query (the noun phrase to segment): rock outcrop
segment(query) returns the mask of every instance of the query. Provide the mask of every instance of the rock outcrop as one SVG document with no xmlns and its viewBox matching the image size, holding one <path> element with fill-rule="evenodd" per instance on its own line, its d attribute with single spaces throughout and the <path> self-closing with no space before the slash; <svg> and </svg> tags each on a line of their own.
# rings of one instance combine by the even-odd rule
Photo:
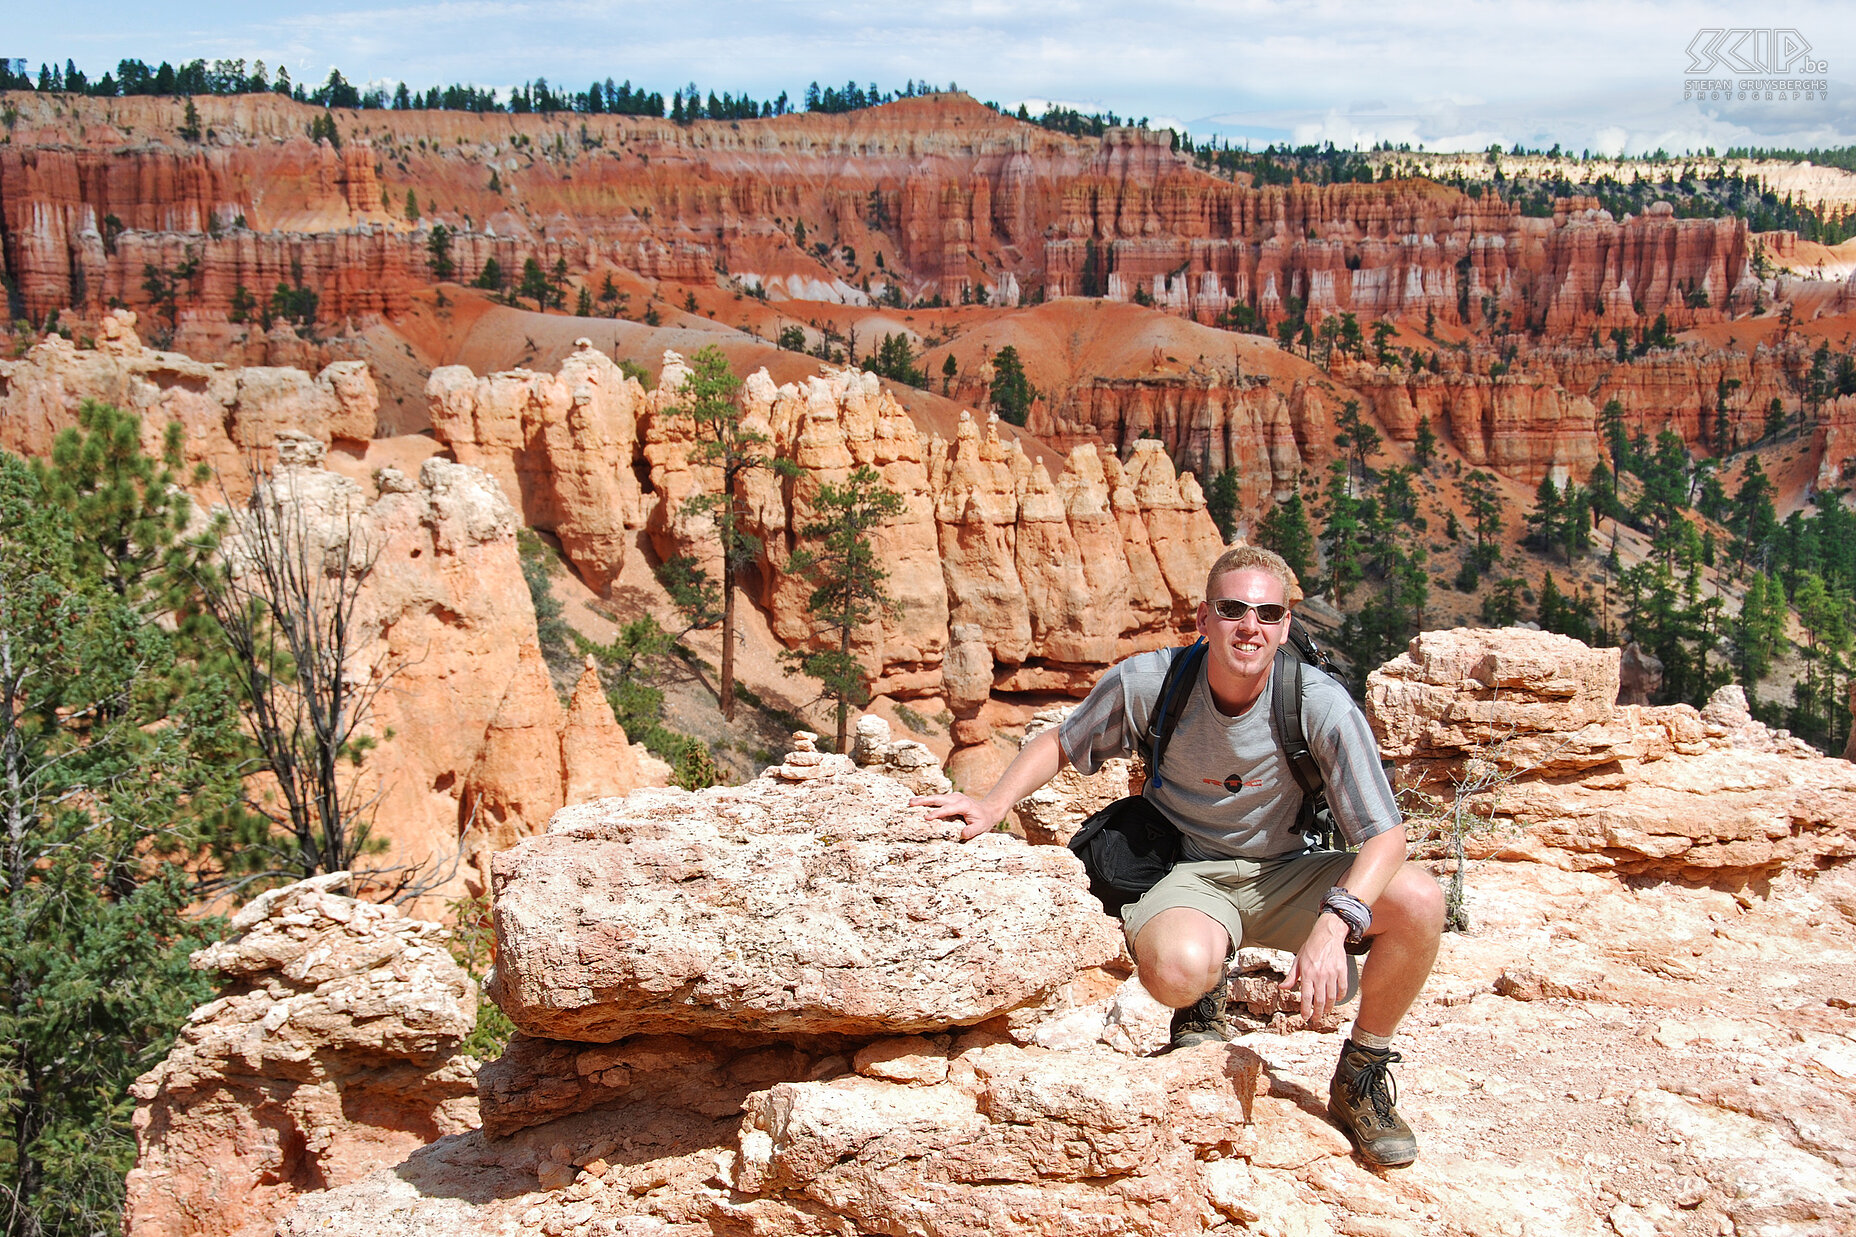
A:
<svg viewBox="0 0 1856 1237">
<path fill-rule="evenodd" d="M 1118 932 L 1086 893 L 1080 867 L 1068 852 L 998 835 L 963 846 L 950 827 L 906 806 L 910 788 L 874 770 L 897 762 L 876 727 L 860 727 L 868 770 L 802 742 L 783 764 L 744 788 L 648 793 L 562 812 L 546 837 L 524 842 L 497 864 L 497 999 L 527 1031 L 480 1074 L 483 1131 L 448 1140 L 359 1185 L 305 1197 L 280 1233 L 349 1232 L 386 1208 L 408 1234 L 515 1223 L 542 1231 L 673 1232 L 930 1231 L 977 1235 L 1009 1222 L 1018 1232 L 1192 1233 L 1257 1201 L 1249 1165 L 1336 1154 L 1345 1142 L 1266 1088 L 1253 1053 L 1221 1044 L 1147 1060 L 1130 1054 L 1133 1022 L 1164 1025 L 1165 1012 L 1090 974 L 1119 953 Z"/>
<path fill-rule="evenodd" d="M 642 526 L 640 489 L 633 468 L 638 419 L 646 400 L 642 386 L 620 372 L 613 360 L 582 338 L 555 376 L 519 371 L 478 378 L 462 366 L 443 366 L 433 372 L 426 388 L 434 430 L 459 462 L 485 468 L 518 507 L 527 526 L 557 533 L 570 560 L 594 592 L 604 594 L 621 571 L 629 540 L 625 530 Z"/>
<path fill-rule="evenodd" d="M 1824 758 L 1809 745 L 1753 721 L 1738 685 L 1721 688 L 1706 707 L 1618 705 L 1619 652 L 1540 632 L 1461 630 L 1420 634 L 1407 652 L 1369 676 L 1367 712 L 1400 788 L 1435 796 L 1447 806 L 1463 798 L 1471 825 L 1465 848 L 1472 859 L 1496 855 L 1581 871 L 1612 871 L 1633 877 L 1704 882 L 1768 880 L 1782 871 L 1856 856 L 1856 765 Z"/>
<path fill-rule="evenodd" d="M 299 523 L 312 543 L 366 571 L 354 602 L 349 658 L 362 699 L 372 701 L 365 733 L 393 737 L 368 754 L 357 775 L 356 802 L 374 801 L 379 834 L 392 842 L 390 864 L 420 866 L 433 875 L 452 874 L 430 897 L 456 896 L 466 884 L 487 889 L 489 854 L 541 830 L 554 812 L 577 797 L 628 792 L 646 777 L 597 682 L 582 683 L 571 708 L 563 711 L 537 644 L 535 615 L 516 554 L 516 514 L 493 478 L 476 468 L 437 458 L 425 460 L 415 480 L 390 467 L 379 470 L 371 497 L 359 484 L 322 467 L 322 447 L 305 434 L 279 436 L 279 463 L 257 499 L 274 505 L 285 528 Z"/>
<path fill-rule="evenodd" d="M 906 787 L 889 777 L 856 769 L 848 757 L 814 753 L 817 776 L 788 781 L 778 767 L 745 788 L 661 792 L 570 808 L 556 815 L 547 833 L 496 855 L 493 868 L 498 948 L 492 995 L 517 1026 L 532 1036 L 601 1043 L 636 1035 L 878 1036 L 931 1033 L 989 1022 L 1046 1000 L 1077 972 L 1115 958 L 1120 942 L 1080 882 L 1081 868 L 1067 852 L 1032 848 L 1002 836 L 963 846 L 946 822 L 924 822 Z"/>
<path fill-rule="evenodd" d="M 477 1126 L 476 1062 L 457 1050 L 476 1022 L 477 986 L 451 958 L 440 926 L 405 918 L 394 908 L 345 897 L 348 874 L 339 872 L 265 893 L 238 912 L 227 939 L 194 954 L 192 966 L 226 976 L 222 997 L 194 1011 L 166 1060 L 133 1084 L 138 1161 L 127 1182 L 125 1231 L 133 1237 L 262 1237 L 297 1193 L 341 1186 L 399 1161 L 421 1145 Z"/>
<path fill-rule="evenodd" d="M 262 470 L 274 462 L 273 443 L 285 429 L 306 434 L 326 446 L 336 441 L 358 449 L 375 436 L 378 390 L 366 364 L 354 360 L 331 363 L 315 376 L 290 367 L 230 367 L 144 347 L 136 332 L 137 315 L 125 309 L 104 315 L 95 348 L 79 348 L 60 336 L 50 334 L 18 360 L 0 360 L 0 448 L 28 456 L 48 457 L 59 431 L 77 424 L 79 411 L 87 400 L 111 404 L 141 416 L 144 452 L 159 459 L 168 425 L 182 426 L 183 477 L 202 464 L 214 475 L 204 492 L 241 501 L 248 495 L 254 466 Z"/>
</svg>

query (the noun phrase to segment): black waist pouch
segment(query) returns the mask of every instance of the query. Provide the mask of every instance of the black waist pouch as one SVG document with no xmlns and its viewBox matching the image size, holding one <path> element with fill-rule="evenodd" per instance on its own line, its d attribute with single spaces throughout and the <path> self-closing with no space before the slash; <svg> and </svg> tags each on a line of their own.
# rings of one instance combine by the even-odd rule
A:
<svg viewBox="0 0 1856 1237">
<path fill-rule="evenodd" d="M 1119 915 L 1125 905 L 1139 900 L 1179 860 L 1181 839 L 1177 829 L 1146 797 L 1137 795 L 1119 799 L 1088 818 L 1067 845 L 1083 864 L 1090 879 L 1090 889 L 1110 915 Z"/>
</svg>

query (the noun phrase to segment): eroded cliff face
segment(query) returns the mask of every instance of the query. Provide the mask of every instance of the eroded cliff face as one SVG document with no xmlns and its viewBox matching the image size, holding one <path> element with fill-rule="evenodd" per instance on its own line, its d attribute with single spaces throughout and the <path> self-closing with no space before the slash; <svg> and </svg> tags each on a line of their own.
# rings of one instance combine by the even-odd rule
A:
<svg viewBox="0 0 1856 1237">
<path fill-rule="evenodd" d="M 79 348 L 60 336 L 50 335 L 15 361 L 0 360 L 0 448 L 27 456 L 49 456 L 58 433 L 78 424 L 80 410 L 87 400 L 111 404 L 141 417 L 144 453 L 159 459 L 168 424 L 182 427 L 183 476 L 190 478 L 199 465 L 208 469 L 213 480 L 199 489 L 203 496 L 241 501 L 249 494 L 253 475 L 275 463 L 275 439 L 284 430 L 307 434 L 325 447 L 334 442 L 358 451 L 375 435 L 378 392 L 368 365 L 355 360 L 331 363 L 314 376 L 294 367 L 227 367 L 145 347 L 136 333 L 137 314 L 124 310 L 104 315 L 95 348 Z"/>
<path fill-rule="evenodd" d="M 363 762 L 360 799 L 374 799 L 396 862 L 457 869 L 459 882 L 485 887 L 488 854 L 536 831 L 562 804 L 636 787 L 647 775 L 594 682 L 564 711 L 544 666 L 514 540 L 519 525 L 554 531 L 581 577 L 599 593 L 616 581 L 642 531 L 660 558 L 691 553 L 719 578 L 719 544 L 712 521 L 686 511 L 689 495 L 718 488 L 716 468 L 693 456 L 694 426 L 679 407 L 687 368 L 673 352 L 650 393 L 584 342 L 555 375 L 518 370 L 479 378 L 456 366 L 436 370 L 427 388 L 436 435 L 453 458 L 432 458 L 424 440 L 371 443 L 376 388 L 365 364 L 339 361 L 313 379 L 298 369 L 229 368 L 143 347 L 129 310 L 106 315 L 98 348 L 77 348 L 55 335 L 0 369 L 0 447 L 43 457 L 89 399 L 112 402 L 141 415 L 145 451 L 159 453 L 168 424 L 182 425 L 185 462 L 209 468 L 194 495 L 205 506 L 259 499 L 300 514 L 317 537 L 368 564 L 350 663 L 378 690 L 370 726 L 387 741 Z M 866 464 L 904 500 L 904 511 L 871 534 L 898 606 L 858 633 L 854 646 L 876 691 L 898 698 L 944 698 L 955 713 L 963 745 L 984 744 L 991 731 L 980 715 L 992 692 L 1083 694 L 1108 662 L 1178 639 L 1221 544 L 1195 479 L 1176 472 L 1158 441 L 1140 441 L 1125 464 L 1087 444 L 1074 448 L 1055 480 L 991 423 L 962 417 L 953 442 L 922 436 L 907 413 L 871 374 L 837 371 L 781 387 L 759 372 L 746 382 L 745 415 L 800 472 L 788 481 L 764 471 L 749 478 L 745 521 L 764 549 L 749 580 L 777 638 L 795 647 L 817 638 L 805 604 L 811 587 L 786 566 L 816 515 L 816 495 Z"/>
<path fill-rule="evenodd" d="M 971 624 L 989 655 L 990 686 L 999 690 L 1082 693 L 1110 660 L 1174 640 L 1203 592 L 1203 574 L 1222 546 L 1195 478 L 1177 473 L 1159 441 L 1140 441 L 1125 464 L 1087 444 L 1073 448 L 1056 480 L 990 423 L 963 414 L 953 442 L 927 438 L 872 374 L 841 370 L 778 387 L 762 371 L 747 378 L 741 420 L 800 470 L 792 480 L 758 469 L 745 477 L 743 525 L 762 543 L 757 597 L 782 642 L 798 647 L 815 637 L 805 602 L 813 586 L 785 566 L 815 518 L 820 486 L 843 484 L 857 467 L 869 466 L 903 501 L 904 511 L 871 532 L 898 608 L 858 633 L 854 646 L 878 692 L 903 697 L 937 696 L 947 690 L 944 669 L 952 629 Z M 520 498 L 524 522 L 556 532 L 582 577 L 597 587 L 618 577 L 625 555 L 624 527 L 647 530 L 659 560 L 688 554 L 720 578 L 720 545 L 711 516 L 687 508 L 692 494 L 719 492 L 720 471 L 696 450 L 695 424 L 681 406 L 688 367 L 669 352 L 656 388 L 649 393 L 585 345 L 553 376 L 517 371 L 478 379 L 456 366 L 436 370 L 428 387 L 435 432 L 457 455 L 489 470 Z"/>
<path fill-rule="evenodd" d="M 354 792 L 357 802 L 373 802 L 380 834 L 392 843 L 390 864 L 411 865 L 442 880 L 429 901 L 487 887 L 488 855 L 538 831 L 566 802 L 634 790 L 646 777 L 590 668 L 568 708 L 562 708 L 537 642 L 535 613 L 516 552 L 517 513 L 490 474 L 440 458 L 426 459 L 415 479 L 390 466 L 377 470 L 371 496 L 359 483 L 322 468 L 322 449 L 308 435 L 283 436 L 278 467 L 253 501 L 277 504 L 280 520 L 300 520 L 312 542 L 367 568 L 351 624 L 350 672 L 372 699 L 367 730 L 384 741 L 361 763 Z"/>
<path fill-rule="evenodd" d="M 1206 321 L 1239 304 L 1275 324 L 1295 297 L 1315 319 L 1339 312 L 1482 325 L 1501 316 L 1556 332 L 1669 312 L 1709 321 L 1747 288 L 1748 237 L 1743 221 L 1675 219 L 1666 207 L 1617 222 L 1586 198 L 1569 198 L 1552 219 L 1522 218 L 1514 206 L 1423 181 L 1252 189 L 1198 171 L 1159 134 L 1115 129 L 1100 139 L 1074 139 L 999 115 L 960 95 L 911 99 L 857 113 L 679 125 L 652 118 L 335 111 L 341 148 L 306 137 L 312 109 L 265 95 L 196 101 L 209 137 L 183 141 L 179 101 L 19 95 L 13 141 L 0 155 L 5 261 L 30 316 L 71 305 L 95 313 L 113 297 L 142 306 L 144 266 L 173 271 L 195 262 L 182 290 L 187 313 L 223 317 L 238 286 L 265 299 L 279 283 L 315 291 L 323 318 L 403 311 L 409 291 L 432 282 L 425 246 L 434 220 L 455 231 L 456 278 L 473 280 L 491 255 L 511 274 L 528 258 L 582 272 L 606 264 L 656 279 L 708 283 L 718 271 L 788 298 L 866 303 L 893 282 L 908 300 L 933 291 L 953 303 L 982 287 L 995 303 L 1015 304 L 1021 294 L 1151 296 L 1156 305 Z M 416 226 L 398 209 L 402 184 L 426 203 Z M 1686 309 L 1700 291 L 1716 310 Z M 796 221 L 825 253 L 796 238 Z"/>
<path fill-rule="evenodd" d="M 377 400 L 374 380 L 364 362 L 334 362 L 313 378 L 299 369 L 210 365 L 141 345 L 132 312 L 106 314 L 98 347 L 80 349 L 53 335 L 15 361 L 0 361 L 0 448 L 42 458 L 89 400 L 111 403 L 140 415 L 144 451 L 159 458 L 168 425 L 182 426 L 183 475 L 201 507 L 268 502 L 281 522 L 367 570 L 357 599 L 349 666 L 373 697 L 369 733 L 392 736 L 362 762 L 356 802 L 377 801 L 377 815 L 396 862 L 450 874 L 432 898 L 488 887 L 488 853 L 536 832 L 562 804 L 627 791 L 656 778 L 632 748 L 591 671 L 564 709 L 542 660 L 533 609 L 515 548 L 520 516 L 505 494 L 529 492 L 507 466 L 502 480 L 470 464 L 434 457 L 414 439 L 376 464 L 368 456 Z M 546 492 L 577 497 L 576 478 L 595 496 L 577 509 L 595 513 L 587 524 L 565 526 L 568 544 L 616 554 L 618 540 L 601 520 L 623 530 L 616 504 L 639 504 L 629 465 L 609 494 L 586 476 L 603 461 L 600 433 L 623 432 L 630 451 L 631 419 L 607 423 L 585 393 L 618 378 L 609 360 L 602 367 L 542 381 L 558 405 L 553 432 L 582 435 L 559 449 Z M 456 454 L 470 460 L 510 463 L 462 438 Z"/>
<path fill-rule="evenodd" d="M 1835 398 L 1816 404 L 1806 398 L 1814 351 L 1834 325 L 1794 331 L 1772 316 L 1744 338 L 1710 342 L 1705 334 L 1683 345 L 1618 356 L 1616 344 L 1594 327 L 1562 337 L 1501 336 L 1498 345 L 1470 340 L 1455 348 L 1406 331 L 1381 364 L 1368 346 L 1362 356 L 1283 353 L 1256 339 L 1183 324 L 1162 334 L 1129 310 L 1069 313 L 1069 304 L 1020 310 L 1019 335 L 1033 341 L 1072 339 L 1058 364 L 1045 357 L 1027 427 L 1037 438 L 1063 450 L 1085 441 L 1125 453 L 1143 438 L 1157 438 L 1176 461 L 1209 474 L 1235 469 L 1241 512 L 1260 513 L 1320 472 L 1335 455 L 1334 416 L 1348 400 L 1357 400 L 1391 443 L 1411 444 L 1422 421 L 1471 466 L 1491 468 L 1530 487 L 1549 474 L 1582 482 L 1602 454 L 1602 410 L 1615 399 L 1629 434 L 1675 432 L 1700 455 L 1733 452 L 1760 440 L 1774 399 L 1789 422 L 1803 414 L 1814 432 L 1810 450 L 1821 471 L 1820 488 L 1835 487 L 1855 451 L 1845 431 L 1848 414 Z M 1117 330 L 1132 338 L 1155 338 L 1152 362 L 1129 363 L 1129 345 L 1100 361 L 1107 373 L 1089 374 L 1072 357 L 1113 339 Z M 982 364 L 964 376 L 957 397 L 983 402 L 993 369 Z M 1845 292 L 1837 291 L 1823 312 L 1840 314 Z M 1627 331 L 1632 342 L 1651 324 L 1637 320 Z M 1119 312 L 1107 325 L 1092 321 Z"/>
<path fill-rule="evenodd" d="M 1087 440 L 1122 452 L 1145 431 L 1157 432 L 1181 466 L 1238 469 L 1246 510 L 1259 511 L 1331 452 L 1322 406 L 1360 397 L 1399 441 L 1425 416 L 1476 466 L 1497 468 L 1529 486 L 1549 472 L 1582 477 L 1595 457 L 1588 413 L 1616 395 L 1635 416 L 1705 447 L 1721 380 L 1740 443 L 1749 442 L 1772 397 L 1797 404 L 1796 365 L 1764 363 L 1751 346 L 1688 348 L 1615 365 L 1610 332 L 1713 327 L 1761 309 L 1797 308 L 1799 321 L 1856 308 L 1851 288 L 1752 277 L 1744 221 L 1677 219 L 1665 203 L 1620 221 L 1583 195 L 1562 198 L 1547 219 L 1428 180 L 1254 188 L 1199 172 L 1161 138 L 1128 129 L 1079 140 L 1003 117 L 960 96 L 929 96 L 856 113 L 681 125 L 642 117 L 336 111 L 340 148 L 307 137 L 314 110 L 271 96 L 201 99 L 202 141 L 182 140 L 179 100 L 100 100 L 19 94 L 13 140 L 0 153 L 0 263 L 22 312 L 35 319 L 68 306 L 92 323 L 113 303 L 137 307 L 143 327 L 210 355 L 311 367 L 342 354 L 276 325 L 230 325 L 240 288 L 253 299 L 255 322 L 278 288 L 314 293 L 322 326 L 399 320 L 436 281 L 428 244 L 438 222 L 450 231 L 453 279 L 471 282 L 493 257 L 510 278 L 530 259 L 575 278 L 616 271 L 705 291 L 728 286 L 788 299 L 872 307 L 893 289 L 907 303 L 934 294 L 955 305 L 977 290 L 994 306 L 1079 294 L 1146 303 L 1201 324 L 1241 307 L 1268 331 L 1298 306 L 1312 324 L 1336 314 L 1403 324 L 1406 344 L 1442 353 L 1437 372 L 1376 372 L 1355 360 L 1260 391 L 1248 379 L 1084 373 L 1044 391 L 1030 428 L 1064 450 Z M 176 276 L 173 305 L 156 304 L 145 285 L 149 268 Z M 982 407 L 986 391 L 963 378 L 963 397 Z M 400 204 L 409 188 L 420 205 L 416 223 Z M 1219 363 L 1230 336 L 1201 349 Z"/>
</svg>

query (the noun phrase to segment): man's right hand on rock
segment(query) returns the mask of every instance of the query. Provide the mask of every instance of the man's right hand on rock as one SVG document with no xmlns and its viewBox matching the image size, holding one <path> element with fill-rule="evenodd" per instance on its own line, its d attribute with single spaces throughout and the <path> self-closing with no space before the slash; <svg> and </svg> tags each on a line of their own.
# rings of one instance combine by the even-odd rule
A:
<svg viewBox="0 0 1856 1237">
<path fill-rule="evenodd" d="M 981 802 L 961 792 L 913 798 L 910 806 L 924 806 L 933 809 L 927 813 L 926 820 L 961 818 L 966 821 L 959 837 L 963 841 L 968 841 L 995 828 L 1000 822 L 1002 815 L 996 816 Z"/>
</svg>

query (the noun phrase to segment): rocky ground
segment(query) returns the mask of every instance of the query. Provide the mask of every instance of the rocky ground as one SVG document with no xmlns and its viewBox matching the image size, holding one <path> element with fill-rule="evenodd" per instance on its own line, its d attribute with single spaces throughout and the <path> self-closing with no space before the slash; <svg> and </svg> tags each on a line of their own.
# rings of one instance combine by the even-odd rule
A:
<svg viewBox="0 0 1856 1237">
<path fill-rule="evenodd" d="M 1340 1232 L 1476 1234 L 1831 1234 L 1856 1226 L 1856 1138 L 1856 1014 L 1852 1014 L 1852 883 L 1844 876 L 1781 880 L 1759 895 L 1665 885 L 1632 886 L 1607 876 L 1546 871 L 1533 864 L 1497 863 L 1475 873 L 1469 901 L 1474 930 L 1447 936 L 1436 975 L 1399 1035 L 1399 1107 L 1421 1138 L 1421 1159 L 1409 1170 L 1369 1175 L 1351 1162 L 1300 1174 Z M 1273 1089 L 1315 1109 L 1324 1102 L 1338 1035 L 1257 1027 L 1239 1040 L 1268 1062 Z"/>
</svg>

